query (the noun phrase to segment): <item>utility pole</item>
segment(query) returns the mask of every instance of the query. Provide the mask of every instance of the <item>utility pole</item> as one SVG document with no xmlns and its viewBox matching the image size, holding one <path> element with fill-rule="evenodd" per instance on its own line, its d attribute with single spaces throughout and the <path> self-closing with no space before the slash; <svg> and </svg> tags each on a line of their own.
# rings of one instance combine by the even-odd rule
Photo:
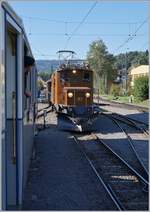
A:
<svg viewBox="0 0 150 212">
<path fill-rule="evenodd" d="M 128 62 L 127 57 L 127 52 L 126 50 L 125 59 L 125 90 L 127 95 L 127 80 L 128 76 L 127 72 L 128 68 L 127 67 L 128 63 L 126 62 Z M 129 48 L 126 49 L 129 50 Z"/>
<path fill-rule="evenodd" d="M 43 115 L 44 121 L 43 119 L 44 123 L 43 127 L 45 130 L 46 126 L 46 121 L 47 111 L 45 110 L 43 110 Z"/>
<path fill-rule="evenodd" d="M 125 91 L 127 95 L 127 51 L 125 54 Z"/>
<path fill-rule="evenodd" d="M 98 105 L 100 102 L 100 98 L 99 93 L 100 95 L 99 89 L 98 87 Z"/>
</svg>

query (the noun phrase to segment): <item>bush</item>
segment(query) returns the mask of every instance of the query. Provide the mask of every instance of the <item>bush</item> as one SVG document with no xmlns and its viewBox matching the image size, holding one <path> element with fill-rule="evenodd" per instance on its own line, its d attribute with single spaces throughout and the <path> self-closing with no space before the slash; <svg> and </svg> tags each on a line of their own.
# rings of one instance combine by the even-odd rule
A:
<svg viewBox="0 0 150 212">
<path fill-rule="evenodd" d="M 129 86 L 128 89 L 128 93 L 127 91 L 128 96 L 133 95 L 134 94 L 134 90 L 133 87 Z"/>
<path fill-rule="evenodd" d="M 139 101 L 142 101 L 148 99 L 149 93 L 149 80 L 148 76 L 140 76 L 142 77 L 137 77 L 139 78 L 135 79 L 134 84 L 134 94 L 135 98 Z"/>
<path fill-rule="evenodd" d="M 120 92 L 120 86 L 118 85 L 113 84 L 111 85 L 110 94 L 113 95 L 115 97 L 119 96 Z"/>
</svg>

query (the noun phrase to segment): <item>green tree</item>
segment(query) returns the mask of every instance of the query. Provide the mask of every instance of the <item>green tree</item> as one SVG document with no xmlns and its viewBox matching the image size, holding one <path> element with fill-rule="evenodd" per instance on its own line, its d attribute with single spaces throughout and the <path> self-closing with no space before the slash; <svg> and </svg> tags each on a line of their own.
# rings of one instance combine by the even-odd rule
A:
<svg viewBox="0 0 150 212">
<path fill-rule="evenodd" d="M 121 89 L 119 85 L 115 84 L 113 84 L 111 85 L 110 94 L 113 95 L 115 97 L 119 96 L 120 94 Z"/>
<path fill-rule="evenodd" d="M 37 83 L 38 90 L 40 90 L 44 89 L 44 86 L 42 81 L 40 80 L 38 80 Z"/>
<path fill-rule="evenodd" d="M 40 72 L 38 75 L 43 79 L 41 80 L 46 81 L 50 79 L 51 74 L 50 74 L 47 72 Z"/>
<path fill-rule="evenodd" d="M 149 89 L 149 80 L 148 76 L 140 76 L 142 77 L 137 77 L 139 78 L 135 79 L 134 84 L 134 95 L 137 100 L 142 101 L 148 99 Z"/>
<path fill-rule="evenodd" d="M 135 67 L 141 65 L 148 65 L 149 63 L 149 54 L 148 50 L 147 50 L 143 52 L 141 51 L 131 51 L 126 53 L 122 53 L 116 56 L 115 57 L 116 60 L 115 65 L 117 69 L 122 69 L 127 67 L 127 69 L 128 69 L 133 66 Z"/>
<path fill-rule="evenodd" d="M 108 93 L 108 81 L 115 79 L 116 75 L 116 73 L 114 67 L 114 63 L 115 59 L 114 56 L 108 53 L 107 48 L 103 41 L 102 40 L 98 40 L 91 43 L 89 47 L 89 51 L 87 54 L 87 59 L 89 63 L 91 68 L 94 72 L 94 85 L 99 88 L 100 88 L 102 94 L 103 93 Z"/>
</svg>

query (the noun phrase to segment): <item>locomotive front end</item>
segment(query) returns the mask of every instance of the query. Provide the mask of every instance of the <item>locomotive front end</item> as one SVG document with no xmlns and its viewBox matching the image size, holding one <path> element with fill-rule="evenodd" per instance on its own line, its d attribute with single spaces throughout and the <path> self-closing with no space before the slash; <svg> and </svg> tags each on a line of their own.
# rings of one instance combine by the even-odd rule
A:
<svg viewBox="0 0 150 212">
<path fill-rule="evenodd" d="M 66 105 L 71 106 L 85 106 L 92 105 L 92 95 L 93 97 L 92 93 L 91 88 L 87 87 L 64 87 L 65 94 L 66 98 Z"/>
<path fill-rule="evenodd" d="M 93 129 L 92 125 L 95 117 L 95 114 L 93 102 L 93 73 L 91 70 L 83 68 L 78 68 L 74 69 L 64 70 L 60 73 L 60 81 L 62 81 L 63 81 L 62 96 L 61 94 L 62 102 L 63 104 L 60 105 L 61 111 L 62 112 L 58 112 L 58 122 L 59 128 L 68 130 L 81 132 L 86 131 L 92 131 Z M 61 78 L 62 75 L 63 79 L 63 80 Z"/>
<path fill-rule="evenodd" d="M 75 64 L 73 60 L 68 62 L 65 64 L 61 64 L 58 70 L 53 74 L 52 79 L 52 93 L 51 97 L 52 99 L 52 103 L 54 104 L 58 114 L 58 124 L 60 128 L 65 129 L 69 129 L 77 131 L 85 131 L 85 129 L 89 131 L 92 130 L 91 123 L 96 114 L 94 105 L 93 104 L 93 72 L 86 63 L 81 64 Z"/>
</svg>

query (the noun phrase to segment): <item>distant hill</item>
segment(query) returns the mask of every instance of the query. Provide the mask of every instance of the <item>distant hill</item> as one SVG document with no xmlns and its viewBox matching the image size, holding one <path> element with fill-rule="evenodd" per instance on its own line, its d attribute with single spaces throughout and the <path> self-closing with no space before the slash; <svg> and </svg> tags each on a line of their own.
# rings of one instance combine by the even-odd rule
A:
<svg viewBox="0 0 150 212">
<path fill-rule="evenodd" d="M 46 72 L 50 73 L 57 69 L 57 68 L 59 65 L 59 60 L 36 60 L 36 63 L 38 72 Z M 78 60 L 73 60 L 78 63 L 84 62 L 84 60 L 80 60 L 80 59 Z"/>
<path fill-rule="evenodd" d="M 59 61 L 57 60 L 36 60 L 36 63 L 38 72 L 46 72 L 50 73 L 54 70 L 59 66 Z"/>
</svg>

